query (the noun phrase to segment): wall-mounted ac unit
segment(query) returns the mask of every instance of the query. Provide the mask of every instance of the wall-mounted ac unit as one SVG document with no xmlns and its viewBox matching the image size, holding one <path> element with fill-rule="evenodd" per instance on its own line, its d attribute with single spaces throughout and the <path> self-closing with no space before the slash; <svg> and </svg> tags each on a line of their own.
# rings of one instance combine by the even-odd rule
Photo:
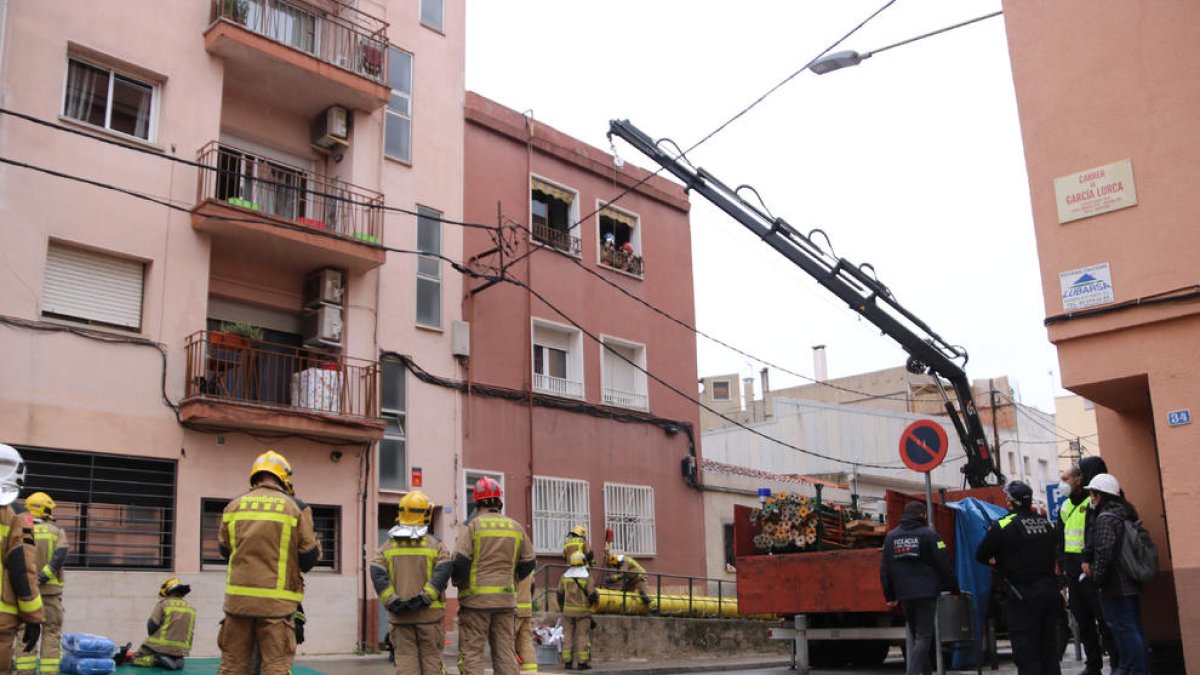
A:
<svg viewBox="0 0 1200 675">
<path fill-rule="evenodd" d="M 341 347 L 344 327 L 341 307 L 323 303 L 305 312 L 302 318 L 302 334 L 305 345 L 313 347 Z"/>
<path fill-rule="evenodd" d="M 350 113 L 346 108 L 339 106 L 332 106 L 317 117 L 313 126 L 312 147 L 318 151 L 327 153 L 338 147 L 344 147 L 349 144 L 350 122 Z"/>
<path fill-rule="evenodd" d="M 305 278 L 303 292 L 304 306 L 309 309 L 324 303 L 335 305 L 344 305 L 344 277 L 342 271 L 334 268 L 324 268 L 312 272 Z"/>
</svg>

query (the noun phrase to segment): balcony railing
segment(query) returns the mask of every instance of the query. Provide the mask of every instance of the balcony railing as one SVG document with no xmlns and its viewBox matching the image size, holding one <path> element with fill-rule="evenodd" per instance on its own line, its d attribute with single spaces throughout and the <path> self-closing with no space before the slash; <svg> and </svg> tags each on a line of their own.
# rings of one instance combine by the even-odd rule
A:
<svg viewBox="0 0 1200 675">
<path fill-rule="evenodd" d="M 321 61 L 344 69 L 381 84 L 387 84 L 387 23 L 336 0 L 326 0 L 334 12 L 296 0 L 213 0 L 213 20 L 225 19 L 272 40 L 313 56 Z"/>
<path fill-rule="evenodd" d="M 604 265 L 614 269 L 624 271 L 637 276 L 643 276 L 644 269 L 643 262 L 643 258 L 639 255 L 618 249 L 606 248 L 601 248 L 601 263 Z"/>
<path fill-rule="evenodd" d="M 647 402 L 648 398 L 646 394 L 642 393 L 631 392 L 620 389 L 608 387 L 603 387 L 603 402 L 608 405 L 639 409 L 643 410 L 647 408 Z"/>
<path fill-rule="evenodd" d="M 213 200 L 259 212 L 319 231 L 370 244 L 381 244 L 384 199 L 382 194 L 335 179 L 323 178 L 303 169 L 259 157 L 251 153 L 214 141 L 203 147 L 198 155 L 198 161 L 209 168 L 201 170 L 198 201 Z"/>
<path fill-rule="evenodd" d="M 570 254 L 576 256 L 581 255 L 581 242 L 580 238 L 572 235 L 567 231 L 556 229 L 544 223 L 535 222 L 532 227 L 533 239 L 540 243 Z"/>
<path fill-rule="evenodd" d="M 324 353 L 301 347 L 252 340 L 215 331 L 202 331 L 189 336 L 186 343 L 187 361 L 185 398 L 202 398 L 219 401 L 260 405 L 292 411 L 364 418 L 379 418 L 378 390 L 380 367 L 377 362 Z"/>
<path fill-rule="evenodd" d="M 537 390 L 559 396 L 582 398 L 584 394 L 583 389 L 583 383 L 571 380 L 538 373 L 534 373 L 533 382 L 533 386 Z"/>
</svg>

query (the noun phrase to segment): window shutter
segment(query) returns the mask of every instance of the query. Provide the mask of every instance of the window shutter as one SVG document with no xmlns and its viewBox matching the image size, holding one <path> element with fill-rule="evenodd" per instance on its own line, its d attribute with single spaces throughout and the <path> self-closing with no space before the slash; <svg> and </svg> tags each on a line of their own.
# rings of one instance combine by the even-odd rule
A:
<svg viewBox="0 0 1200 675">
<path fill-rule="evenodd" d="M 43 296 L 43 313 L 75 318 L 140 330 L 142 303 L 144 264 L 58 244 L 52 242 L 49 246 Z"/>
</svg>

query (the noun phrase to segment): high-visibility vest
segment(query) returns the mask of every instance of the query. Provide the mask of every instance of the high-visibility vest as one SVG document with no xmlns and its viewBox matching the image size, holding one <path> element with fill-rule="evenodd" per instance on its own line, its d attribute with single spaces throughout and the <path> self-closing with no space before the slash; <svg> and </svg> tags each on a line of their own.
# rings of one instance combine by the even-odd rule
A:
<svg viewBox="0 0 1200 675">
<path fill-rule="evenodd" d="M 390 585 L 381 592 L 380 599 L 385 605 L 395 597 L 395 589 L 398 584 L 398 576 L 403 572 L 412 572 L 412 566 L 402 570 L 402 563 L 396 560 L 397 556 L 403 559 L 408 556 L 425 557 L 423 566 L 424 576 L 422 589 L 433 601 L 429 608 L 440 609 L 445 607 L 444 599 L 430 583 L 439 552 L 436 547 L 428 546 L 426 536 L 418 540 L 392 538 L 382 553 L 386 562 Z"/>
<path fill-rule="evenodd" d="M 1062 524 L 1064 533 L 1064 549 L 1065 553 L 1077 554 L 1082 553 L 1084 547 L 1086 519 L 1089 504 L 1089 500 L 1085 499 L 1076 505 L 1068 498 L 1063 504 L 1060 510 L 1060 520 Z"/>
<path fill-rule="evenodd" d="M 196 616 L 195 610 L 185 600 L 178 598 L 167 598 L 159 602 L 159 607 L 162 611 L 162 620 L 156 632 L 147 638 L 145 642 L 159 652 L 177 656 L 186 656 L 192 646 Z"/>
</svg>

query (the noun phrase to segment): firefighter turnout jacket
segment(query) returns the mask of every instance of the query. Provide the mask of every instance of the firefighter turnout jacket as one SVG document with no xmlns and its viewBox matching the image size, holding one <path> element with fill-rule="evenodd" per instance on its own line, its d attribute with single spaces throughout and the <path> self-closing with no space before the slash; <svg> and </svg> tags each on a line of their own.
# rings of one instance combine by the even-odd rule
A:
<svg viewBox="0 0 1200 675">
<path fill-rule="evenodd" d="M 418 538 L 406 538 L 392 537 L 377 554 L 370 568 L 371 577 L 379 599 L 388 610 L 389 624 L 422 624 L 442 621 L 445 605 L 444 594 L 452 569 L 450 554 L 442 542 L 431 534 Z"/>
<path fill-rule="evenodd" d="M 64 565 L 69 552 L 69 543 L 65 531 L 50 521 L 39 519 L 34 519 L 33 532 L 36 551 L 35 563 L 42 595 L 55 595 L 62 594 L 64 585 Z"/>
<path fill-rule="evenodd" d="M 0 612 L 17 617 L 21 622 L 40 624 L 44 622 L 44 610 L 37 577 L 36 554 L 32 516 L 22 508 L 9 505 L 0 507 L 0 539 L 4 544 L 2 579 L 0 583 Z"/>
<path fill-rule="evenodd" d="M 161 599 L 156 605 L 147 623 L 148 636 L 142 646 L 157 653 L 180 657 L 187 657 L 192 646 L 196 617 L 195 609 L 182 597 L 167 597 Z"/>
<path fill-rule="evenodd" d="M 483 508 L 459 532 L 454 550 L 453 576 L 461 606 L 473 609 L 516 609 L 516 583 L 530 574 L 535 567 L 535 556 L 531 542 L 519 523 L 501 514 L 498 508 Z"/>
<path fill-rule="evenodd" d="M 563 615 L 570 618 L 585 617 L 592 615 L 591 605 L 598 603 L 599 597 L 588 574 L 580 577 L 569 577 L 565 575 L 561 578 L 557 598 Z"/>
<path fill-rule="evenodd" d="M 320 544 L 315 535 L 311 508 L 272 484 L 261 484 L 229 503 L 223 512 L 219 535 L 221 553 L 228 561 L 224 606 L 225 613 L 242 616 L 263 618 L 292 617 L 303 597 L 304 585 L 302 575 L 315 565 L 321 554 Z"/>
<path fill-rule="evenodd" d="M 532 600 L 532 593 L 533 579 L 534 575 L 531 574 L 518 581 L 517 588 L 517 618 L 531 618 L 533 605 Z"/>
<path fill-rule="evenodd" d="M 574 533 L 570 533 L 564 542 L 562 550 L 563 560 L 569 562 L 572 553 L 579 552 L 583 555 L 586 562 L 589 566 L 594 565 L 594 553 L 586 538 L 581 537 Z"/>
</svg>

